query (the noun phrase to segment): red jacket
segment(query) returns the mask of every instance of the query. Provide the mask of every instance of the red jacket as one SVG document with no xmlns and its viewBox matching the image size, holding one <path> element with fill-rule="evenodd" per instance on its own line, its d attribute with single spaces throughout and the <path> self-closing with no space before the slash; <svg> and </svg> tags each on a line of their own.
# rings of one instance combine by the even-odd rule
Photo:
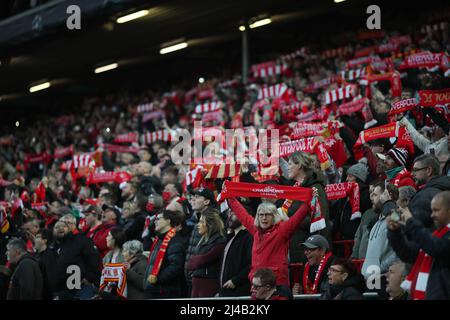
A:
<svg viewBox="0 0 450 320">
<path fill-rule="evenodd" d="M 102 259 L 111 249 L 107 247 L 107 244 L 106 239 L 110 230 L 115 226 L 116 226 L 116 223 L 110 223 L 106 224 L 102 223 L 96 230 L 92 237 L 91 237 L 95 245 L 99 251 L 99 253 Z"/>
<path fill-rule="evenodd" d="M 409 172 L 406 168 L 401 171 L 392 179 L 388 181 L 391 184 L 393 184 L 399 188 L 405 186 L 411 186 L 416 189 L 417 189 L 415 182 L 412 177 L 410 172 Z"/>
<path fill-rule="evenodd" d="M 272 269 L 276 276 L 276 284 L 289 286 L 288 258 L 288 252 L 290 240 L 294 233 L 302 222 L 311 209 L 304 203 L 288 221 L 281 222 L 264 231 L 254 225 L 254 219 L 236 199 L 233 198 L 228 200 L 231 209 L 253 237 L 254 238 L 252 250 L 252 263 L 249 278 L 251 282 L 255 271 L 261 268 L 268 268 Z"/>
</svg>

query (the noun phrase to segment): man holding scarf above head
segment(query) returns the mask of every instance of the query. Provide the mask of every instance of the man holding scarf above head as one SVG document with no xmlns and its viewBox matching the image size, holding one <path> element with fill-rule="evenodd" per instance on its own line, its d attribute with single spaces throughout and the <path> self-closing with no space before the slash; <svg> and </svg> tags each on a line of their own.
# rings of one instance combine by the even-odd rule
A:
<svg viewBox="0 0 450 320">
<path fill-rule="evenodd" d="M 387 218 L 389 243 L 401 260 L 407 263 L 413 263 L 412 269 L 401 286 L 404 290 L 409 291 L 409 296 L 414 300 L 450 300 L 450 191 L 444 191 L 434 196 L 431 202 L 431 206 L 432 212 L 431 217 L 437 229 L 433 233 L 423 226 L 421 222 L 413 217 L 409 209 L 398 209 L 401 213 L 401 220 L 395 219 L 391 216 Z M 405 233 L 399 227 L 403 226 Z"/>
<path fill-rule="evenodd" d="M 385 155 L 378 153 L 377 156 L 384 161 L 386 167 L 385 171 L 387 184 L 392 184 L 398 187 L 407 186 L 411 186 L 417 188 L 410 172 L 406 169 L 406 165 L 408 157 L 408 151 L 404 148 L 391 148 Z"/>
</svg>

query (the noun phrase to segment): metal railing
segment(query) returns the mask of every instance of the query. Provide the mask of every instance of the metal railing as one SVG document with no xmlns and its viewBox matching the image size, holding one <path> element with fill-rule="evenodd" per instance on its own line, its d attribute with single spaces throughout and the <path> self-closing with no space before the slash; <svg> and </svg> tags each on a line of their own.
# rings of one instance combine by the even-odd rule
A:
<svg viewBox="0 0 450 320">
<path fill-rule="evenodd" d="M 158 300 L 163 300 L 186 301 L 227 301 L 225 300 L 240 301 L 251 300 L 251 296 L 241 296 L 237 297 L 217 297 L 195 298 L 183 298 L 161 299 L 155 299 Z M 294 295 L 292 300 L 319 300 L 321 296 L 320 294 L 303 294 L 299 295 Z M 364 292 L 363 296 L 365 300 L 377 300 L 379 297 L 377 293 L 373 292 Z"/>
</svg>

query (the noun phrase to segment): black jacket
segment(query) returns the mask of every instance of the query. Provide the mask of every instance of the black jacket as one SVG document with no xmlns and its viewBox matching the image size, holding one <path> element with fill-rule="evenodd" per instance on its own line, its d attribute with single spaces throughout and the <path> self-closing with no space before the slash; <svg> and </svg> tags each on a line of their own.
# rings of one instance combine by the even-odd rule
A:
<svg viewBox="0 0 450 320">
<path fill-rule="evenodd" d="M 219 233 L 215 233 L 206 241 L 201 241 L 198 246 L 196 246 L 194 253 L 190 259 L 198 260 L 197 261 L 198 268 L 193 269 L 193 277 L 199 278 L 218 279 L 220 275 L 220 262 L 224 247 L 225 247 L 226 239 L 224 236 Z M 217 254 L 217 251 L 221 253 Z M 214 251 L 216 254 L 213 254 Z M 189 263 L 193 261 L 189 261 Z"/>
<path fill-rule="evenodd" d="M 147 266 L 147 261 L 146 256 L 140 255 L 131 263 L 130 267 L 127 271 L 126 276 L 127 274 L 127 298 L 130 300 L 141 300 L 150 298 L 150 296 L 144 291 L 143 284 L 144 277 Z"/>
<path fill-rule="evenodd" d="M 426 300 L 446 300 L 450 299 L 450 232 L 448 232 L 440 239 L 433 237 L 431 233 L 421 222 L 416 219 L 409 219 L 404 228 L 405 234 L 399 229 L 394 231 L 388 230 L 388 238 L 391 246 L 399 258 L 406 263 L 413 264 L 416 260 L 420 249 L 433 258 L 433 261 L 426 289 Z"/>
<path fill-rule="evenodd" d="M 188 262 L 195 251 L 195 249 L 201 238 L 201 236 L 198 231 L 198 229 L 195 224 L 189 238 L 188 244 L 185 257 L 184 274 L 188 285 L 189 287 L 192 280 L 192 271 L 189 271 L 187 267 Z"/>
<path fill-rule="evenodd" d="M 430 206 L 432 198 L 438 193 L 446 190 L 450 190 L 450 177 L 445 176 L 443 177 L 436 177 L 431 179 L 425 186 L 414 195 L 409 204 L 409 208 L 413 216 L 424 224 L 425 227 L 429 228 L 433 228 L 433 222 L 431 218 L 431 208 Z"/>
<path fill-rule="evenodd" d="M 56 251 L 57 257 L 56 273 L 55 275 L 56 289 L 59 295 L 66 297 L 70 297 L 77 293 L 73 290 L 69 290 L 66 283 L 68 278 L 71 274 L 67 274 L 68 266 L 77 265 L 80 269 L 81 275 L 81 279 L 85 279 L 92 283 L 99 284 L 101 274 L 100 271 L 101 261 L 99 253 L 91 239 L 82 234 L 75 235 L 70 233 L 62 241 L 54 243 L 49 249 Z"/>
<path fill-rule="evenodd" d="M 182 296 L 181 295 L 183 276 L 183 272 L 185 249 L 183 237 L 176 234 L 169 242 L 159 273 L 157 276 L 157 282 L 153 285 L 148 282 L 147 279 L 150 274 L 160 247 L 164 239 L 164 235 L 159 235 L 159 239 L 153 251 L 150 252 L 149 259 L 143 281 L 144 290 L 153 297 L 166 298 L 171 297 L 173 298 Z"/>
<path fill-rule="evenodd" d="M 51 249 L 48 248 L 42 252 L 37 254 L 36 258 L 38 261 L 39 266 L 42 273 L 44 283 L 43 286 L 44 286 L 43 297 L 45 300 L 49 300 L 53 299 L 56 288 L 55 278 L 57 262 L 57 254 Z"/>
<path fill-rule="evenodd" d="M 314 187 L 318 189 L 319 197 L 319 202 L 321 206 L 322 213 L 326 221 L 327 227 L 315 233 L 325 236 L 331 245 L 331 227 L 329 212 L 329 205 L 325 191 L 325 178 L 321 172 L 317 173 L 314 172 L 307 177 L 302 183 L 301 187 L 312 188 Z M 311 223 L 310 215 L 307 215 L 291 239 L 289 251 L 289 258 L 291 263 L 305 262 L 305 257 L 303 249 L 300 245 L 302 243 L 311 235 L 310 230 L 310 221 Z M 293 216 L 303 202 L 294 200 L 288 211 L 288 215 L 289 217 Z"/>
<path fill-rule="evenodd" d="M 145 224 L 146 213 L 144 212 L 137 212 L 134 216 L 134 217 L 126 221 L 123 227 L 123 230 L 125 233 L 127 241 L 132 240 L 137 240 L 142 241 L 142 234 Z"/>
<path fill-rule="evenodd" d="M 363 300 L 363 296 L 362 294 L 365 290 L 365 286 L 364 279 L 361 274 L 356 274 L 356 275 L 347 279 L 340 285 L 334 285 L 328 284 L 327 289 L 321 296 L 321 300 Z"/>
<path fill-rule="evenodd" d="M 244 229 L 238 232 L 238 233 L 234 238 L 234 232 L 228 241 L 233 241 L 230 245 L 225 257 L 225 252 L 220 264 L 221 268 L 221 281 L 220 285 L 221 289 L 219 295 L 223 297 L 242 296 L 246 296 L 250 295 L 250 282 L 248 278 L 248 275 L 250 271 L 252 255 L 253 238 L 248 231 Z M 223 288 L 223 284 L 229 280 L 231 279 L 235 287 L 234 289 Z"/>
<path fill-rule="evenodd" d="M 340 240 L 353 240 L 356 232 L 360 224 L 361 220 L 360 218 L 351 220 L 352 213 L 352 209 L 348 197 L 338 200 L 334 206 L 333 205 L 333 210 L 336 214 L 333 219 L 333 233 L 335 234 L 340 233 Z M 360 212 L 363 213 L 367 211 L 372 205 L 370 200 L 369 189 L 367 185 L 362 183 L 358 183 L 360 192 Z"/>
<path fill-rule="evenodd" d="M 7 300 L 41 300 L 43 297 L 43 279 L 41 271 L 37 262 L 32 256 L 27 253 L 19 260 L 15 269 L 11 277 L 9 289 L 7 293 Z"/>
</svg>

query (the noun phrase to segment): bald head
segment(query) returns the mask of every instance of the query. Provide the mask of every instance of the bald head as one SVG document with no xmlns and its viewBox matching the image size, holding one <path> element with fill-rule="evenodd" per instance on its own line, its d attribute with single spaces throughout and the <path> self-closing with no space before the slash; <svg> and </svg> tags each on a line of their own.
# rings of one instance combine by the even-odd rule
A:
<svg viewBox="0 0 450 320">
<path fill-rule="evenodd" d="M 450 191 L 444 191 L 439 193 L 434 196 L 431 202 L 431 218 L 433 219 L 434 223 L 437 228 L 441 228 L 449 224 L 450 224 Z"/>
</svg>

